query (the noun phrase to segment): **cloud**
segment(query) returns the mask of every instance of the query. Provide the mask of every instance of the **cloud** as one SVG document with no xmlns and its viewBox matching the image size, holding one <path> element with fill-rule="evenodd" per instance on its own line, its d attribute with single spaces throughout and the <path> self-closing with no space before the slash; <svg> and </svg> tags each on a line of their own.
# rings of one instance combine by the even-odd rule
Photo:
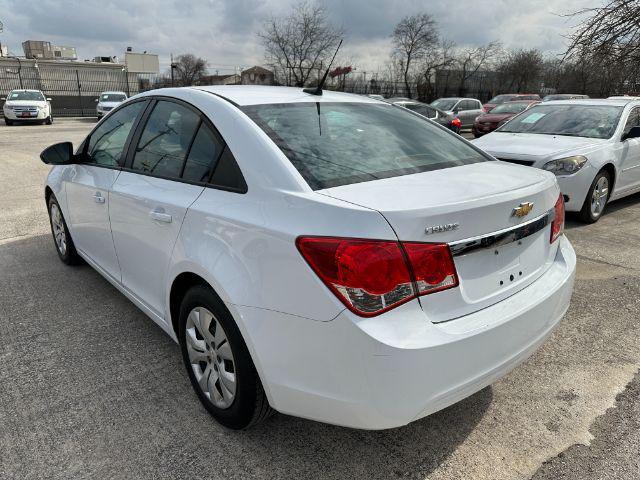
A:
<svg viewBox="0 0 640 480">
<path fill-rule="evenodd" d="M 265 18 L 271 15 L 283 15 L 289 12 L 295 0 L 85 0 L 81 2 L 65 0 L 0 0 L 0 11 L 6 28 L 0 38 L 13 52 L 21 54 L 21 42 L 28 39 L 47 40 L 55 44 L 75 46 L 81 58 L 92 58 L 97 55 L 122 56 L 127 46 L 159 54 L 163 66 L 168 65 L 169 54 L 194 53 L 207 59 L 212 70 L 231 71 L 237 67 L 263 63 L 263 52 L 256 34 Z M 597 0 L 456 0 L 323 0 L 333 22 L 345 29 L 346 37 L 342 56 L 352 61 L 359 69 L 372 71 L 385 65 L 391 48 L 390 38 L 394 25 L 405 15 L 426 11 L 437 20 L 440 34 L 460 45 L 476 45 L 499 39 L 506 46 L 521 48 L 537 48 L 552 52 L 562 52 L 565 42 L 563 36 L 577 20 L 561 16 L 588 6 L 600 4 Z"/>
</svg>

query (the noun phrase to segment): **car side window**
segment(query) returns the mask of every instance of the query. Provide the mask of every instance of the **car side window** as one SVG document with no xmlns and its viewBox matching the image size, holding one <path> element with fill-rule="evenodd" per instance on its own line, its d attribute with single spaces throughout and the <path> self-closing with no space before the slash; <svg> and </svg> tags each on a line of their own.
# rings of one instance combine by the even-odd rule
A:
<svg viewBox="0 0 640 480">
<path fill-rule="evenodd" d="M 457 103 L 452 110 L 453 111 L 463 111 L 464 109 L 464 101 L 458 101 Z"/>
<path fill-rule="evenodd" d="M 136 102 L 122 108 L 108 116 L 93 132 L 88 141 L 84 163 L 93 164 L 110 167 L 115 167 L 119 166 L 127 139 L 132 128 L 137 118 L 144 106 L 146 102 Z"/>
<path fill-rule="evenodd" d="M 640 125 L 640 107 L 635 107 L 630 112 L 622 134 L 623 136 L 629 133 L 632 127 Z"/>
<path fill-rule="evenodd" d="M 224 147 L 223 141 L 205 124 L 201 123 L 188 154 L 182 175 L 183 179 L 190 182 L 208 182 L 212 172 L 215 167 Z"/>
<path fill-rule="evenodd" d="M 154 107 L 143 130 L 135 150 L 132 166 L 133 170 L 169 178 L 180 178 L 192 141 L 200 123 L 200 116 L 189 108 L 174 102 L 160 100 Z"/>
</svg>

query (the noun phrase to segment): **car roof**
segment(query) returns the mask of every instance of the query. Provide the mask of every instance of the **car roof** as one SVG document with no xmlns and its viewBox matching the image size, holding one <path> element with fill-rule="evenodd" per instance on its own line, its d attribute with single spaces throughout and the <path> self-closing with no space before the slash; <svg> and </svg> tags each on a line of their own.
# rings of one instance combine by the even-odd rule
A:
<svg viewBox="0 0 640 480">
<path fill-rule="evenodd" d="M 387 103 L 380 100 L 361 95 L 323 90 L 322 95 L 315 95 L 303 92 L 302 88 L 294 87 L 255 86 L 249 85 L 222 85 L 220 86 L 208 86 L 186 87 L 211 93 L 217 95 L 226 99 L 237 105 L 245 106 L 250 105 L 284 103 L 321 102 L 342 102 L 363 103 L 382 104 Z M 151 91 L 151 94 L 162 94 L 163 89 Z"/>
<path fill-rule="evenodd" d="M 546 105 L 556 104 L 577 105 L 589 105 L 593 106 L 598 105 L 625 106 L 631 102 L 635 102 L 640 103 L 640 101 L 635 97 L 630 97 L 627 99 L 581 99 L 559 100 L 551 100 L 543 103 Z"/>
</svg>

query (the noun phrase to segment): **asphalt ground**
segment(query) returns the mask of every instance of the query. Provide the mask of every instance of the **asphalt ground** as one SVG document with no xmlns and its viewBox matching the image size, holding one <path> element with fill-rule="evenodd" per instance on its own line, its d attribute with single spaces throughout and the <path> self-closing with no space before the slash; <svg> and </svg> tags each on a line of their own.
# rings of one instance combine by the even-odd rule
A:
<svg viewBox="0 0 640 480">
<path fill-rule="evenodd" d="M 57 119 L 53 126 L 24 125 L 7 127 L 0 123 L 0 479 L 134 478 L 295 479 L 474 479 L 639 478 L 640 410 L 636 374 L 640 367 L 640 195 L 613 203 L 598 224 L 584 226 L 569 218 L 566 231 L 578 254 L 577 281 L 570 311 L 548 342 L 529 360 L 500 381 L 460 403 L 402 428 L 377 432 L 350 430 L 277 414 L 248 432 L 230 432 L 214 422 L 195 397 L 182 366 L 179 349 L 157 326 L 88 266 L 67 267 L 58 260 L 50 234 L 42 190 L 48 167 L 40 162 L 37 154 L 49 144 L 68 139 L 78 144 L 94 123 L 86 119 Z"/>
</svg>

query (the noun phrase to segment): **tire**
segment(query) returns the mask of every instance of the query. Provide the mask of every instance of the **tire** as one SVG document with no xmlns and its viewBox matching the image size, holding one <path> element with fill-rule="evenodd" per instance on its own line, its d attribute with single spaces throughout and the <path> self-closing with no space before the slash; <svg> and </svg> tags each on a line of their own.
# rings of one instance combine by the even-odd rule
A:
<svg viewBox="0 0 640 480">
<path fill-rule="evenodd" d="M 580 220 L 589 224 L 597 222 L 601 217 L 608 202 L 611 191 L 611 175 L 605 170 L 601 170 L 594 179 L 590 187 L 579 215 Z"/>
<path fill-rule="evenodd" d="M 53 123 L 53 119 L 51 115 L 49 115 L 49 117 L 45 120 L 45 124 L 50 125 Z"/>
<path fill-rule="evenodd" d="M 182 353 L 183 361 L 193 388 L 201 402 L 208 411 L 219 423 L 228 428 L 238 430 L 248 428 L 265 419 L 274 412 L 270 407 L 249 352 L 240 332 L 231 315 L 214 291 L 207 286 L 199 285 L 188 290 L 183 299 L 180 307 L 178 336 Z"/>
<path fill-rule="evenodd" d="M 59 257 L 64 264 L 71 265 L 76 265 L 82 263 L 81 257 L 78 254 L 72 239 L 58 203 L 54 195 L 51 196 L 48 203 L 48 209 L 51 229 L 55 247 Z"/>
<path fill-rule="evenodd" d="M 4 121 L 6 126 L 11 126 L 13 125 L 13 121 L 8 119 L 5 117 Z"/>
</svg>

